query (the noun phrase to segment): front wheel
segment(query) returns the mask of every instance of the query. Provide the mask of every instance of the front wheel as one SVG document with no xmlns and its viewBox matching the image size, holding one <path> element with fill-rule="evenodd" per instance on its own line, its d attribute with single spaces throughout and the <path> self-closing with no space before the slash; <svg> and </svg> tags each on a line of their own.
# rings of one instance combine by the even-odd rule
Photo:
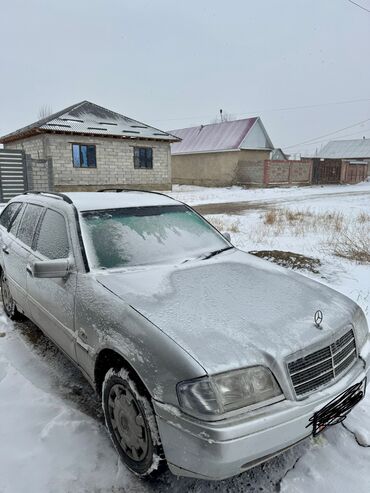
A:
<svg viewBox="0 0 370 493">
<path fill-rule="evenodd" d="M 15 302 L 11 294 L 8 282 L 6 275 L 4 271 L 2 271 L 0 277 L 1 293 L 4 311 L 9 318 L 13 320 L 17 320 L 21 319 L 21 315 L 17 310 Z"/>
<path fill-rule="evenodd" d="M 107 373 L 103 384 L 102 397 L 102 403 L 107 427 L 113 442 L 122 460 L 131 471 L 142 478 L 152 478 L 158 476 L 166 467 L 163 450 L 152 406 L 145 392 L 141 391 L 136 383 L 125 369 L 116 371 L 112 368 Z"/>
</svg>

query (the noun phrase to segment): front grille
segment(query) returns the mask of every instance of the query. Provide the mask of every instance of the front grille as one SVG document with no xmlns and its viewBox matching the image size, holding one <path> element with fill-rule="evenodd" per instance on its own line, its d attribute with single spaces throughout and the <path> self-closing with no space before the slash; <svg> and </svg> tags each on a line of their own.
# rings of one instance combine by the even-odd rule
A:
<svg viewBox="0 0 370 493">
<path fill-rule="evenodd" d="M 330 345 L 289 363 L 288 364 L 289 373 L 297 396 L 301 396 L 317 389 L 323 386 L 338 376 L 351 366 L 355 360 L 357 355 L 354 335 L 352 330 L 351 330 Z"/>
</svg>

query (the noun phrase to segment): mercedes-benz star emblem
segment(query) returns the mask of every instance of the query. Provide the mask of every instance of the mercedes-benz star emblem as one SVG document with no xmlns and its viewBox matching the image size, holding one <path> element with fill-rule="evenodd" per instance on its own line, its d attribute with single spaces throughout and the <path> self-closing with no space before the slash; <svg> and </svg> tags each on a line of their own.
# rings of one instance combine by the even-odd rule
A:
<svg viewBox="0 0 370 493">
<path fill-rule="evenodd" d="M 314 315 L 314 320 L 316 327 L 321 328 L 321 324 L 323 320 L 323 314 L 321 310 L 317 310 Z"/>
</svg>

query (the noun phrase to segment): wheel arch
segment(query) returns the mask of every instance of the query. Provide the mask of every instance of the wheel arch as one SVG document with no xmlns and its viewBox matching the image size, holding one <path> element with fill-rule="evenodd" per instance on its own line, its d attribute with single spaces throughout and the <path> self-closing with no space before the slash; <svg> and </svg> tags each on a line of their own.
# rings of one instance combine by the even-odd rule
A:
<svg viewBox="0 0 370 493">
<path fill-rule="evenodd" d="M 104 379 L 109 369 L 112 368 L 117 371 L 122 368 L 126 369 L 134 380 L 138 387 L 150 397 L 151 395 L 139 374 L 131 364 L 127 360 L 123 355 L 110 348 L 102 348 L 99 352 L 95 360 L 94 369 L 94 381 L 95 389 L 101 398 Z"/>
</svg>

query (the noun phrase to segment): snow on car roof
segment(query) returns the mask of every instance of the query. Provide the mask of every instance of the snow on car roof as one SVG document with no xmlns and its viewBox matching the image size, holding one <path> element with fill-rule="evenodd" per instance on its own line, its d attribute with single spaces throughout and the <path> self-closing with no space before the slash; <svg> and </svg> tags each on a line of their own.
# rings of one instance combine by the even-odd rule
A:
<svg viewBox="0 0 370 493">
<path fill-rule="evenodd" d="M 122 192 L 65 192 L 64 195 L 68 196 L 79 211 L 97 210 L 118 208 L 139 207 L 150 206 L 173 205 L 179 202 L 165 195 L 141 191 L 124 191 Z"/>
</svg>

